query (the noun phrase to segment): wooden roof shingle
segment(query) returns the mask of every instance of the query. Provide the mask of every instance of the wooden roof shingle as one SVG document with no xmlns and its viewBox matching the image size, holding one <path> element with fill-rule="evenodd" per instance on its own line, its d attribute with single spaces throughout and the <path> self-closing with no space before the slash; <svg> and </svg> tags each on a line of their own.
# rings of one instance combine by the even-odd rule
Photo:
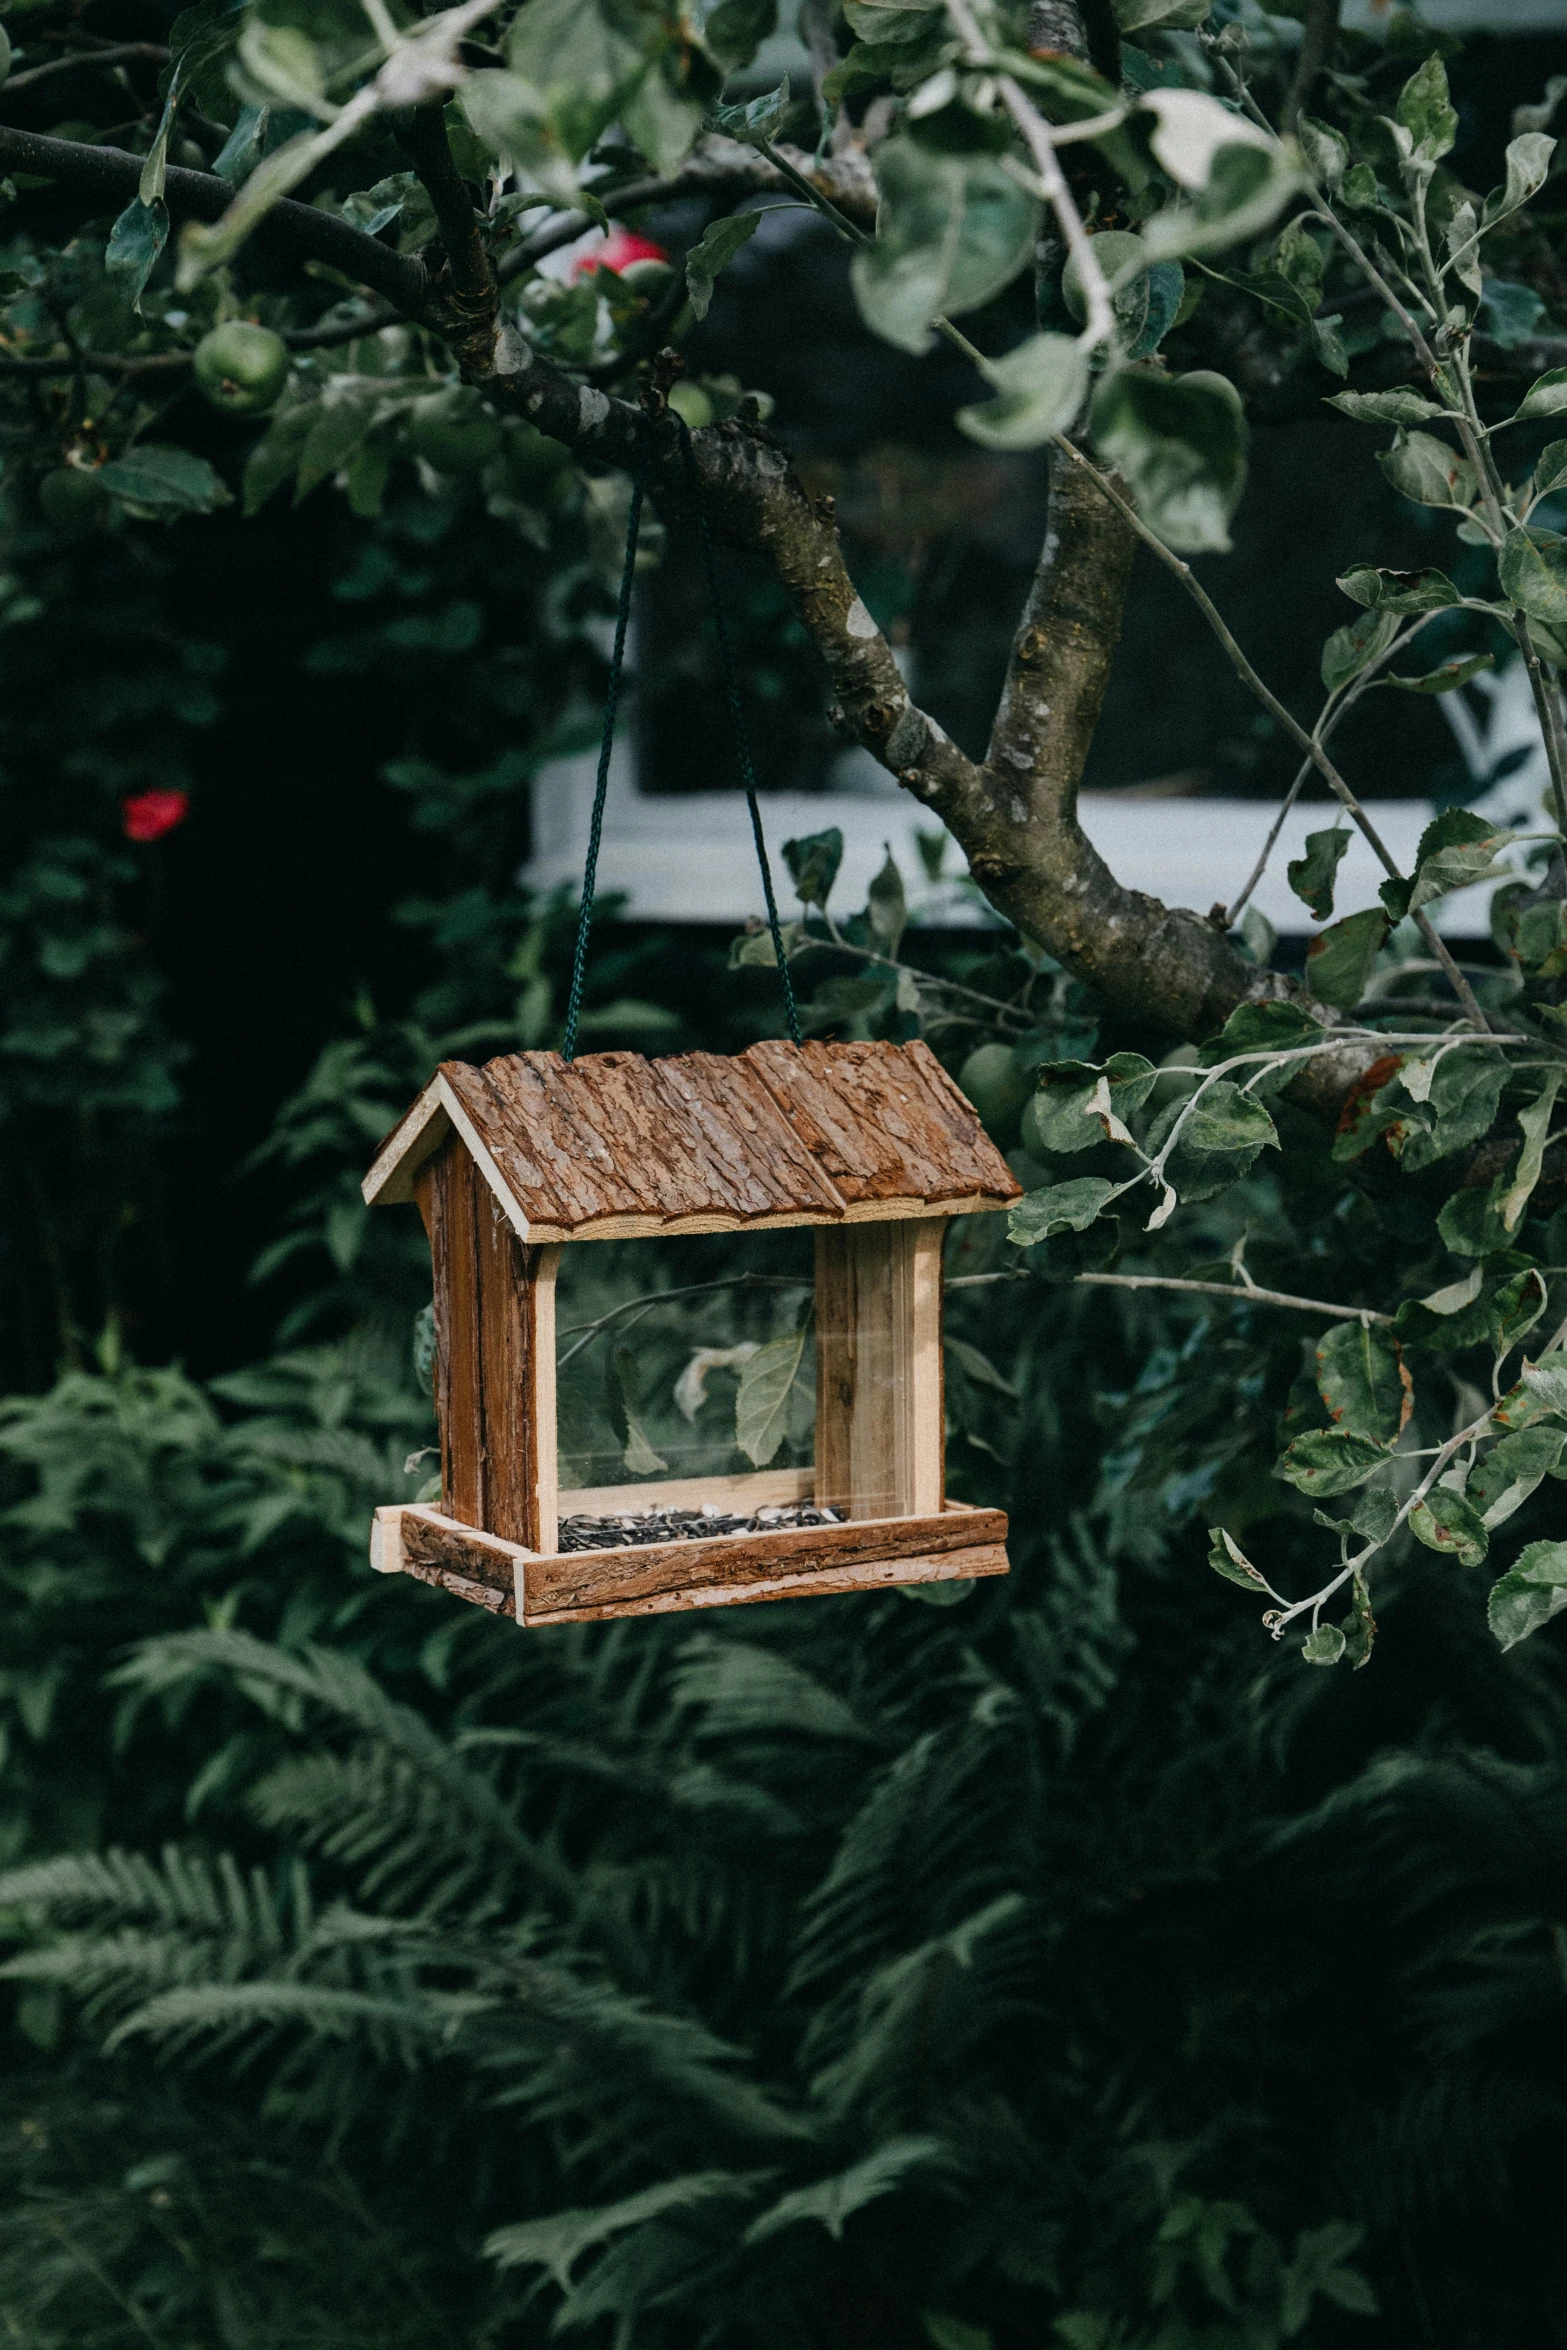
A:
<svg viewBox="0 0 1567 2350">
<path fill-rule="evenodd" d="M 1019 1196 L 1019 1186 L 970 1105 L 923 1042 L 909 1044 L 764 1042 L 735 1057 L 698 1053 L 658 1060 L 613 1051 L 566 1062 L 553 1052 L 501 1056 L 483 1067 L 447 1062 L 383 1144 L 362 1188 L 369 1203 L 412 1199 L 416 1172 L 455 1129 L 522 1238 L 541 1241 L 866 1220 L 1003 1207 Z"/>
</svg>

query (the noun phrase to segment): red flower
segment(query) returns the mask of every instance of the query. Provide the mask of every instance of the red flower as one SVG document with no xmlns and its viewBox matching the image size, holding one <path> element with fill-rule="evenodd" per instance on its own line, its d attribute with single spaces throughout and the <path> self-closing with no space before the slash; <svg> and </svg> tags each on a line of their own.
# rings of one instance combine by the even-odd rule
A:
<svg viewBox="0 0 1567 2350">
<path fill-rule="evenodd" d="M 122 803 L 123 832 L 128 839 L 142 843 L 155 841 L 179 825 L 188 813 L 189 795 L 181 790 L 152 789 L 126 798 Z"/>
<path fill-rule="evenodd" d="M 633 263 L 646 260 L 665 262 L 669 257 L 667 251 L 655 242 L 623 228 L 614 228 L 601 243 L 580 257 L 573 266 L 573 279 L 605 269 L 617 274 Z"/>
</svg>

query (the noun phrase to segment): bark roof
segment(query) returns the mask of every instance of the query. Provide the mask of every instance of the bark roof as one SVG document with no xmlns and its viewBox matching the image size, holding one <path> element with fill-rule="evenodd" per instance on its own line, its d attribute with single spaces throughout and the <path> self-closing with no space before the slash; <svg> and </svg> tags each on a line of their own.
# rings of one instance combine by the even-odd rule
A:
<svg viewBox="0 0 1567 2350">
<path fill-rule="evenodd" d="M 520 1234 L 537 1239 L 606 1236 L 615 1230 L 878 1220 L 938 1208 L 1004 1207 L 1020 1189 L 966 1099 L 923 1043 L 768 1043 L 731 1057 L 700 1053 L 654 1061 L 629 1053 L 603 1053 L 566 1063 L 554 1052 L 502 1056 L 483 1067 L 448 1061 L 381 1148 L 363 1187 L 367 1200 L 411 1199 L 414 1174 L 455 1126 Z"/>
</svg>

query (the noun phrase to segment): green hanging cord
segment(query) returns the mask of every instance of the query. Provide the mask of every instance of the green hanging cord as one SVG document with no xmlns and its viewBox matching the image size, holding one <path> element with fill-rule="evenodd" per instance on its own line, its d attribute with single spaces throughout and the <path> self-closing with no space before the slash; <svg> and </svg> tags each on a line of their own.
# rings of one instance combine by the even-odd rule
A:
<svg viewBox="0 0 1567 2350">
<path fill-rule="evenodd" d="M 725 622 L 708 523 L 701 496 L 690 430 L 683 417 L 676 416 L 688 481 L 698 527 L 718 649 L 731 714 L 737 760 L 745 790 L 764 893 L 768 922 L 784 996 L 791 1040 L 798 1047 L 803 1041 L 798 1010 L 782 939 L 755 780 L 735 670 Z"/>
<path fill-rule="evenodd" d="M 639 418 L 638 457 L 635 471 L 604 715 L 595 794 L 585 866 L 571 982 L 562 1047 L 562 1059 L 569 1064 L 574 1057 L 589 938 L 594 905 L 596 875 L 630 609 L 648 459 L 648 429 L 645 419 Z"/>
</svg>

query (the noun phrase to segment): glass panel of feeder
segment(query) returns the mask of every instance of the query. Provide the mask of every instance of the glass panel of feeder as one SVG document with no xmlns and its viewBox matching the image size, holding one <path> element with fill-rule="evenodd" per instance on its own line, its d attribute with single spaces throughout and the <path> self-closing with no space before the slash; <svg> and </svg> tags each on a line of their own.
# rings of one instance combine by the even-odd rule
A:
<svg viewBox="0 0 1567 2350">
<path fill-rule="evenodd" d="M 814 1451 L 816 1361 L 814 1232 L 792 1228 L 762 1232 L 568 1244 L 561 1250 L 556 1293 L 558 1474 L 561 1548 L 582 1549 L 816 1522 Z"/>
</svg>

